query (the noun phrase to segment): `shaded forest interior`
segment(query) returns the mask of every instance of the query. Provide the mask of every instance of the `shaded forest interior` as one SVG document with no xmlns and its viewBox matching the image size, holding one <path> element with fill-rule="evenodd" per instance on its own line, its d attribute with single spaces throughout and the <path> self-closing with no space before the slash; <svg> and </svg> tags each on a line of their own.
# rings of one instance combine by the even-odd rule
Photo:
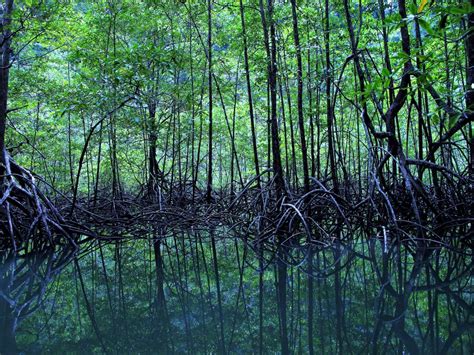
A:
<svg viewBox="0 0 474 355">
<path fill-rule="evenodd" d="M 158 228 L 230 225 L 241 225 L 262 241 L 295 244 L 351 238 L 359 230 L 391 240 L 397 239 L 434 243 L 458 236 L 469 244 L 473 230 L 474 145 L 472 128 L 474 97 L 473 1 L 295 1 L 126 1 L 3 1 L 1 9 L 0 128 L 0 243 L 20 250 L 31 243 L 33 247 L 65 239 L 74 244 L 82 237 L 137 236 Z"/>
<path fill-rule="evenodd" d="M 79 352 L 114 353 L 265 353 L 279 349 L 281 353 L 473 353 L 473 309 L 474 159 L 474 0 L 96 0 L 0 0 L 0 353 Z"/>
</svg>

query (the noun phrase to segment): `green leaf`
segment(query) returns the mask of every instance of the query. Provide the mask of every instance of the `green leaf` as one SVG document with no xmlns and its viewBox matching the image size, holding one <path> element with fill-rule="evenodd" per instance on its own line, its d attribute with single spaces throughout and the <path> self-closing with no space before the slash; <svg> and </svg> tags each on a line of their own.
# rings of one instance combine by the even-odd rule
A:
<svg viewBox="0 0 474 355">
<path fill-rule="evenodd" d="M 437 34 L 435 30 L 428 24 L 428 22 L 423 19 L 419 18 L 418 21 L 420 25 L 426 32 L 432 36 L 436 36 Z"/>
<path fill-rule="evenodd" d="M 449 118 L 448 125 L 448 129 L 451 129 L 457 122 L 458 121 L 461 114 L 456 114 L 454 115 L 450 115 Z"/>
<path fill-rule="evenodd" d="M 454 15 L 465 15 L 473 11 L 473 7 L 469 4 L 466 3 L 461 5 L 456 6 L 452 5 L 453 6 L 447 6 L 443 11 L 446 13 Z"/>
</svg>

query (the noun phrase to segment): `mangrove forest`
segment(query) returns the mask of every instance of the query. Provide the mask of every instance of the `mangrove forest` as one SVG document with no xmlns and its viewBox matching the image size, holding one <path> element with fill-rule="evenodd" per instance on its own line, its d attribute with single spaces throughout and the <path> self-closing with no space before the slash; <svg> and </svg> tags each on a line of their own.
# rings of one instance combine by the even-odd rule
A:
<svg viewBox="0 0 474 355">
<path fill-rule="evenodd" d="M 474 354 L 474 0 L 0 0 L 0 354 Z"/>
</svg>

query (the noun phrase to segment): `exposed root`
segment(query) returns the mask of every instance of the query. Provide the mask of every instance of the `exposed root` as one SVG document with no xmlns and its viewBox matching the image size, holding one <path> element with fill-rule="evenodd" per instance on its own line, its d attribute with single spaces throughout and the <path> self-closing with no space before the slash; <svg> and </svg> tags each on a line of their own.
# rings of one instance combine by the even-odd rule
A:
<svg viewBox="0 0 474 355">
<path fill-rule="evenodd" d="M 33 174 L 16 163 L 4 151 L 0 174 L 0 247 L 8 247 L 19 250 L 29 243 L 34 247 L 67 242 L 74 244 L 96 239 L 145 238 L 156 229 L 216 229 L 223 225 L 238 232 L 260 249 L 264 244 L 271 249 L 283 245 L 291 246 L 330 245 L 335 241 L 342 242 L 352 240 L 358 235 L 380 238 L 385 244 L 400 242 L 417 245 L 450 245 L 455 238 L 472 247 L 474 218 L 471 213 L 474 203 L 469 178 L 451 174 L 449 182 L 435 189 L 413 180 L 414 189 L 406 189 L 406 183 L 387 185 L 388 179 L 375 173 L 365 188 L 360 189 L 360 183 L 350 180 L 338 183 L 337 194 L 330 179 L 322 180 L 312 179 L 311 189 L 306 194 L 301 190 L 288 190 L 277 200 L 275 192 L 275 180 L 271 179 L 257 189 L 254 178 L 237 195 L 228 195 L 228 189 L 214 190 L 212 203 L 207 203 L 205 194 L 190 183 L 181 182 L 162 190 L 158 185 L 151 193 L 145 188 L 137 197 L 123 193 L 120 200 L 112 200 L 106 192 L 97 194 L 94 200 L 79 198 L 73 204 L 66 196 L 55 202 L 57 206 L 63 206 L 62 212 L 39 190 Z M 64 209 L 72 212 L 69 221 L 62 217 Z"/>
<path fill-rule="evenodd" d="M 36 180 L 32 173 L 18 164 L 8 155 L 7 151 L 3 149 L 0 167 L 0 249 L 7 248 L 13 248 L 16 252 L 30 244 L 37 249 L 45 245 L 54 245 L 65 241 L 74 244 L 74 239 L 72 231 L 68 224 L 54 205 L 38 188 Z"/>
<path fill-rule="evenodd" d="M 262 185 L 259 190 L 252 181 L 233 197 L 225 193 L 230 190 L 214 191 L 213 203 L 205 203 L 205 192 L 192 189 L 192 184 L 181 184 L 181 188 L 177 185 L 172 189 L 173 193 L 157 191 L 157 197 L 124 195 L 121 200 L 111 201 L 106 193 L 100 194 L 97 200 L 92 202 L 86 199 L 79 200 L 74 217 L 93 229 L 89 239 L 98 238 L 110 240 L 124 238 L 146 238 L 153 230 L 188 229 L 215 229 L 224 226 L 233 230 L 256 246 L 273 250 L 280 245 L 296 247 L 309 245 L 324 246 L 339 242 L 347 242 L 361 235 L 380 238 L 386 245 L 397 242 L 419 245 L 451 245 L 455 239 L 467 245 L 471 244 L 474 219 L 469 213 L 473 198 L 468 192 L 469 186 L 467 179 L 459 179 L 454 186 L 447 185 L 435 192 L 428 186 L 420 186 L 425 193 L 415 195 L 417 214 L 413 213 L 413 197 L 403 184 L 384 187 L 377 182 L 368 187 L 364 194 L 356 193 L 358 184 L 352 181 L 339 184 L 339 193 L 335 193 L 329 179 L 320 181 L 313 178 L 311 190 L 305 194 L 301 191 L 290 191 L 277 201 L 273 179 Z"/>
</svg>

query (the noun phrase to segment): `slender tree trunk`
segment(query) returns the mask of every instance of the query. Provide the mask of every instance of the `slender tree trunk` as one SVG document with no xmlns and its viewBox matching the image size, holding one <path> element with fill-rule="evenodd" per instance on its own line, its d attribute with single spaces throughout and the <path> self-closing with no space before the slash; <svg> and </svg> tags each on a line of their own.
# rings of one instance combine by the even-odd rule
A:
<svg viewBox="0 0 474 355">
<path fill-rule="evenodd" d="M 149 122 L 148 127 L 149 150 L 148 155 L 149 177 L 148 175 L 148 195 L 154 199 L 157 197 L 158 190 L 159 166 L 156 157 L 157 141 L 156 126 L 155 122 L 156 118 L 156 104 L 153 99 L 148 105 Z"/>
<path fill-rule="evenodd" d="M 467 88 L 466 97 L 466 110 L 468 115 L 473 116 L 474 114 L 474 11 L 468 14 L 468 35 L 466 39 L 467 67 Z M 474 181 L 474 143 L 473 130 L 470 123 L 469 128 L 469 150 L 470 154 L 469 169 L 468 169 L 471 181 L 471 189 L 474 193 L 474 184 L 472 181 Z M 474 7 L 474 0 L 470 0 L 471 7 Z"/>
<path fill-rule="evenodd" d="M 286 177 L 287 181 L 291 181 L 292 173 L 297 169 L 292 169 L 295 163 L 294 152 L 294 141 L 295 140 L 291 139 L 294 135 L 290 134 L 290 139 L 292 143 L 293 143 L 291 151 L 292 151 L 292 167 L 290 170 L 289 160 L 290 156 L 288 148 L 288 135 L 287 122 L 285 108 L 284 97 L 282 85 L 282 81 L 280 78 L 279 83 L 280 102 L 281 106 L 280 108 L 281 116 L 281 120 L 283 124 L 283 128 L 284 146 L 285 159 Z M 290 118 L 290 126 L 292 125 L 292 121 Z M 289 110 L 289 114 L 291 115 L 291 110 Z M 291 132 L 293 131 L 291 128 Z"/>
<path fill-rule="evenodd" d="M 121 187 L 118 156 L 117 131 L 115 112 L 112 112 L 109 117 L 110 121 L 109 132 L 110 158 L 112 173 L 112 198 L 113 200 L 121 196 L 122 191 Z M 112 15 L 111 23 L 112 47 L 112 66 L 111 77 L 115 79 L 116 72 L 117 44 L 116 22 L 117 16 L 117 12 L 113 5 L 110 8 Z M 112 98 L 113 107 L 116 107 L 117 87 L 113 79 L 112 92 L 113 100 Z"/>
<path fill-rule="evenodd" d="M 195 120 L 196 116 L 195 103 L 194 75 L 193 58 L 193 48 L 192 25 L 192 18 L 190 12 L 189 17 L 189 53 L 190 69 L 191 91 L 191 103 L 192 107 L 191 112 L 191 148 L 191 171 L 192 193 L 192 202 L 194 203 L 195 194 L 196 188 L 196 183 L 194 179 L 196 167 L 195 166 L 195 131 L 196 125 Z"/>
<path fill-rule="evenodd" d="M 385 67 L 390 75 L 392 73 L 392 68 L 389 49 L 388 46 L 389 41 L 388 36 L 386 22 L 385 9 L 385 5 L 383 0 L 378 0 L 379 10 L 381 18 L 382 24 L 382 33 L 384 53 L 384 57 Z M 389 90 L 389 105 L 391 105 L 394 99 L 394 93 L 393 80 L 390 76 L 390 82 L 388 90 Z"/>
<path fill-rule="evenodd" d="M 273 167 L 276 178 L 277 197 L 284 191 L 284 183 L 282 166 L 281 162 L 280 145 L 277 111 L 277 86 L 276 82 L 277 76 L 277 59 L 276 36 L 275 22 L 273 18 L 274 5 L 272 0 L 268 0 L 268 11 L 270 26 L 270 41 L 271 45 L 270 68 L 269 77 L 271 105 L 271 123 L 272 141 Z"/>
<path fill-rule="evenodd" d="M 93 206 L 95 207 L 97 200 L 99 187 L 100 175 L 101 166 L 102 148 L 103 125 L 103 122 L 101 122 L 99 129 L 99 144 L 97 156 L 96 175 L 94 185 Z"/>
<path fill-rule="evenodd" d="M 316 167 L 315 138 L 315 125 L 314 118 L 315 120 L 313 101 L 313 89 L 312 70 L 311 51 L 310 30 L 308 25 L 307 30 L 307 43 L 308 41 L 307 50 L 307 75 L 308 79 L 307 82 L 307 86 L 309 106 L 310 134 L 310 149 L 311 154 L 310 161 L 311 161 L 310 176 L 314 177 L 316 174 Z"/>
<path fill-rule="evenodd" d="M 248 50 L 246 28 L 245 15 L 244 11 L 243 0 L 239 0 L 240 2 L 240 12 L 242 28 L 242 34 L 244 50 L 244 63 L 245 69 L 247 90 L 249 110 L 250 122 L 251 128 L 252 142 L 254 161 L 255 169 L 257 177 L 257 186 L 260 190 L 260 171 L 258 154 L 255 121 L 252 93 L 250 73 L 248 57 Z"/>
<path fill-rule="evenodd" d="M 338 182 L 334 146 L 333 126 L 334 122 L 334 112 L 332 104 L 331 95 L 331 89 L 332 75 L 330 53 L 330 43 L 329 0 L 325 0 L 325 29 L 324 33 L 325 47 L 326 69 L 325 78 L 326 76 L 326 99 L 327 119 L 329 160 L 331 173 L 331 178 L 333 182 L 335 192 L 338 193 Z"/>
<path fill-rule="evenodd" d="M 471 122 L 474 115 L 474 11 L 468 15 L 468 35 L 466 39 L 467 65 L 467 82 L 466 105 L 467 114 L 471 117 Z M 474 139 L 472 123 L 470 123 L 468 136 L 469 142 L 469 159 L 468 172 L 470 180 L 469 191 L 472 197 L 474 194 Z M 474 215 L 474 203 L 471 198 L 471 207 L 470 205 L 471 215 Z M 471 8 L 474 8 L 474 0 L 470 0 Z M 471 233 L 474 229 L 474 224 L 471 222 Z"/>
<path fill-rule="evenodd" d="M 9 86 L 9 79 L 10 61 L 11 51 L 10 47 L 12 38 L 11 25 L 11 16 L 13 9 L 13 0 L 5 0 L 3 7 L 3 14 L 1 20 L 1 28 L 3 31 L 0 35 L 0 41 L 1 45 L 0 49 L 1 53 L 0 63 L 0 128 L 0 162 L 4 162 L 3 160 L 7 154 L 3 151 L 6 149 L 5 140 L 7 113 L 8 92 Z"/>
<path fill-rule="evenodd" d="M 294 130 L 293 115 L 293 111 L 292 109 L 293 105 L 291 97 L 290 86 L 288 76 L 288 67 L 286 57 L 286 51 L 283 44 L 283 58 L 278 52 L 278 57 L 279 57 L 282 69 L 282 75 L 278 76 L 279 82 L 282 119 L 284 121 L 285 139 L 285 150 L 287 150 L 286 137 L 286 122 L 284 102 L 284 93 L 282 89 L 282 81 L 284 85 L 287 102 L 288 111 L 290 134 L 291 156 L 291 170 L 287 171 L 288 178 L 288 182 L 291 182 L 291 178 L 293 178 L 293 185 L 295 189 L 298 184 L 298 172 L 297 168 L 296 147 L 296 142 Z"/>
<path fill-rule="evenodd" d="M 213 170 L 212 166 L 213 162 L 213 93 L 212 84 L 213 80 L 212 53 L 212 0 L 208 0 L 207 12 L 208 14 L 208 70 L 209 70 L 208 77 L 208 87 L 209 105 L 208 110 L 209 114 L 208 147 L 208 168 L 207 185 L 207 189 L 206 196 L 207 202 L 211 202 L 212 194 L 213 175 Z"/>
<path fill-rule="evenodd" d="M 298 96 L 297 100 L 298 114 L 298 120 L 300 136 L 302 157 L 304 180 L 304 186 L 305 192 L 309 192 L 309 173 L 306 141 L 304 124 L 303 103 L 303 89 L 302 66 L 302 60 L 300 43 L 299 36 L 298 21 L 296 0 L 291 0 L 292 9 L 293 29 L 294 42 L 296 47 L 297 67 Z"/>
<path fill-rule="evenodd" d="M 270 123 L 272 154 L 272 166 L 274 171 L 276 187 L 277 199 L 280 197 L 284 189 L 284 184 L 283 171 L 281 163 L 280 144 L 278 129 L 277 108 L 277 64 L 276 31 L 273 16 L 273 0 L 268 0 L 266 12 L 263 4 L 263 0 L 259 0 L 261 17 L 264 36 L 264 40 L 267 56 L 268 85 L 270 96 Z M 267 11 L 270 31 L 268 31 L 267 19 L 265 14 Z"/>
</svg>

